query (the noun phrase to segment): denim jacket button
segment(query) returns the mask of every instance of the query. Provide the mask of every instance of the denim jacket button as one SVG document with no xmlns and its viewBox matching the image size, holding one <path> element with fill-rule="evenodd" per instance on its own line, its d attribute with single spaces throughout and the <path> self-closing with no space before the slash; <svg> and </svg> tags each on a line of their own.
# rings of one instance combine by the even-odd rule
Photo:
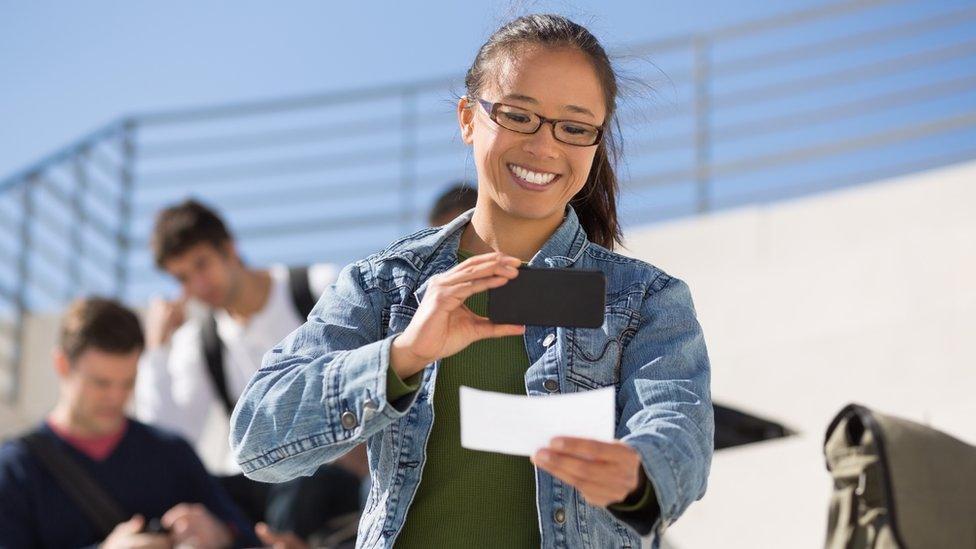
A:
<svg viewBox="0 0 976 549">
<path fill-rule="evenodd" d="M 341 422 L 342 426 L 346 429 L 353 429 L 358 425 L 358 421 L 355 415 L 350 411 L 345 411 L 341 416 Z"/>
<path fill-rule="evenodd" d="M 552 345 L 556 338 L 555 334 L 549 333 L 544 339 L 542 343 L 544 347 L 548 348 Z"/>
<path fill-rule="evenodd" d="M 559 384 L 557 380 L 553 379 L 546 379 L 543 384 L 544 388 L 548 391 L 552 393 L 559 391 Z"/>
<path fill-rule="evenodd" d="M 554 513 L 554 517 L 555 522 L 559 524 L 563 524 L 566 520 L 565 511 L 563 508 L 558 508 Z"/>
</svg>

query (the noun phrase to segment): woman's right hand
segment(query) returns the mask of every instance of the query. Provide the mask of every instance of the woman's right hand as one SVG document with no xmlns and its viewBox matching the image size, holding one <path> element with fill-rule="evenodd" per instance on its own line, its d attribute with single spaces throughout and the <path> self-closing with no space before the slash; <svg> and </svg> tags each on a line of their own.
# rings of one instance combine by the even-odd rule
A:
<svg viewBox="0 0 976 549">
<path fill-rule="evenodd" d="M 474 313 L 464 305 L 465 299 L 477 293 L 502 286 L 518 275 L 518 267 L 522 262 L 517 258 L 497 252 L 471 257 L 450 270 L 430 278 L 423 300 L 408 326 L 392 343 L 391 364 L 394 370 L 402 380 L 420 371 L 427 365 L 437 360 L 457 353 L 476 341 L 488 338 L 521 335 L 526 327 L 519 325 L 496 324 Z"/>
</svg>

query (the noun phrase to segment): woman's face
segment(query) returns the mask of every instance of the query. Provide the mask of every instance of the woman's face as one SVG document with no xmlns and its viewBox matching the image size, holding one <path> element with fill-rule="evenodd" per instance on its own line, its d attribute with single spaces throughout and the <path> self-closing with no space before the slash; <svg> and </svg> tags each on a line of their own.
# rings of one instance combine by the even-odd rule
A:
<svg viewBox="0 0 976 549">
<path fill-rule="evenodd" d="M 561 220 L 567 203 L 584 187 L 598 146 L 579 147 L 563 143 L 554 138 L 551 124 L 545 122 L 535 134 L 522 134 L 501 127 L 491 120 L 485 109 L 478 103 L 470 104 L 462 98 L 458 112 L 464 142 L 472 145 L 478 176 L 478 206 L 501 210 L 512 217 L 528 220 Z M 488 80 L 479 96 L 486 101 L 510 105 L 531 111 L 546 118 L 568 120 L 603 126 L 606 112 L 604 96 L 598 76 L 587 56 L 578 50 L 569 48 L 549 49 L 542 47 L 523 48 L 516 56 L 503 55 L 493 61 Z"/>
</svg>

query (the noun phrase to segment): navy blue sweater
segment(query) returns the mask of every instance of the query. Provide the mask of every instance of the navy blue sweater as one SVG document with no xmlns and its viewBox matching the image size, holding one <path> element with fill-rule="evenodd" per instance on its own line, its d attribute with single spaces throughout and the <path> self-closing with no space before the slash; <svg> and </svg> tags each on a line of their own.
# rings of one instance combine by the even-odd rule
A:
<svg viewBox="0 0 976 549">
<path fill-rule="evenodd" d="M 180 437 L 129 419 L 127 431 L 112 453 L 102 461 L 95 461 L 62 440 L 46 424 L 37 428 L 41 433 L 52 438 L 67 455 L 79 463 L 128 515 L 141 514 L 147 519 L 158 518 L 178 503 L 201 503 L 216 517 L 236 530 L 238 547 L 260 545 L 251 526 L 223 490 L 208 474 L 190 446 Z M 83 547 L 101 542 L 94 528 L 73 500 L 59 486 L 57 482 L 30 453 L 23 441 L 15 439 L 0 447 L 0 548 L 60 548 Z"/>
</svg>

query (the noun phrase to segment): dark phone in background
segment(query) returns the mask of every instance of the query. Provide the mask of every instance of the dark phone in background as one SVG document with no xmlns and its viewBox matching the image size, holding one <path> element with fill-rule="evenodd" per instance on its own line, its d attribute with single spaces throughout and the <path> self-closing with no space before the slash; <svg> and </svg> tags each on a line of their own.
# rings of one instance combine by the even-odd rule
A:
<svg viewBox="0 0 976 549">
<path fill-rule="evenodd" d="M 523 267 L 519 269 L 519 275 L 502 286 L 489 291 L 488 306 L 488 318 L 495 323 L 559 327 L 599 328 L 603 325 L 606 293 L 606 276 L 599 271 L 564 269 L 536 269 Z"/>
</svg>

